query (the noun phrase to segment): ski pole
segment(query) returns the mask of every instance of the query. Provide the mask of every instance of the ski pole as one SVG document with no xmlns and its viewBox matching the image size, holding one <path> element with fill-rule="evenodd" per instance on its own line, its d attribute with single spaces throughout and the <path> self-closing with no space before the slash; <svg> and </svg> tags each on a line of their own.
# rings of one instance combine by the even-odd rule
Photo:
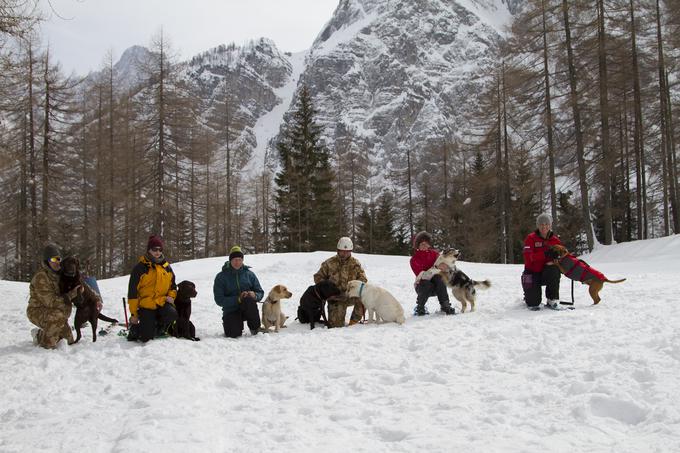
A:
<svg viewBox="0 0 680 453">
<path fill-rule="evenodd" d="M 127 306 L 125 297 L 122 298 L 123 303 L 125 318 L 126 329 L 128 329 L 129 328 L 128 323 Z"/>
</svg>

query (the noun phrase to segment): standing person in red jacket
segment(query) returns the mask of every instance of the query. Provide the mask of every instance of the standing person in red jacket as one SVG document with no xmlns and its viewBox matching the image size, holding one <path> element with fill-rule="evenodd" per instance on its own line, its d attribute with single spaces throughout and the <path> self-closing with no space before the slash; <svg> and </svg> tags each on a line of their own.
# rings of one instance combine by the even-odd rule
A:
<svg viewBox="0 0 680 453">
<path fill-rule="evenodd" d="M 428 314 L 425 305 L 428 298 L 436 295 L 440 303 L 441 311 L 447 315 L 451 315 L 455 314 L 455 309 L 451 306 L 446 286 L 440 274 L 435 275 L 430 279 L 423 277 L 423 273 L 432 268 L 439 255 L 439 254 L 432 246 L 432 238 L 429 233 L 422 231 L 417 234 L 414 239 L 414 253 L 410 260 L 410 265 L 416 277 L 415 287 L 417 294 L 417 303 L 414 313 L 417 317 Z"/>
<path fill-rule="evenodd" d="M 530 310 L 540 310 L 541 296 L 541 286 L 546 286 L 546 304 L 551 308 L 556 308 L 559 303 L 559 296 L 560 270 L 556 264 L 555 257 L 550 249 L 551 245 L 562 245 L 558 236 L 551 230 L 552 224 L 552 217 L 546 213 L 542 213 L 536 219 L 537 229 L 525 238 L 523 253 L 525 267 L 522 277 L 525 303 Z"/>
</svg>

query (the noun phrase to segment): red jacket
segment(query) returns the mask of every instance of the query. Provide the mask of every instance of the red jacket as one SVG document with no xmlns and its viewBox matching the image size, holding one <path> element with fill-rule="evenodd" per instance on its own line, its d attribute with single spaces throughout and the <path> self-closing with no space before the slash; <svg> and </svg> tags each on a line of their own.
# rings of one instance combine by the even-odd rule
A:
<svg viewBox="0 0 680 453">
<path fill-rule="evenodd" d="M 547 238 L 543 239 L 540 235 L 538 229 L 528 235 L 525 239 L 523 253 L 525 268 L 525 270 L 534 273 L 542 272 L 546 262 L 551 260 L 545 257 L 545 252 L 551 245 L 562 245 L 560 238 L 551 231 L 550 231 Z"/>
<path fill-rule="evenodd" d="M 591 267 L 585 262 L 570 254 L 568 254 L 558 260 L 564 271 L 564 275 L 573 280 L 582 282 L 594 279 L 601 281 L 607 280 L 603 273 Z"/>
<path fill-rule="evenodd" d="M 413 271 L 416 276 L 421 272 L 429 269 L 432 267 L 439 256 L 439 254 L 436 250 L 432 248 L 424 251 L 422 250 L 416 250 L 414 254 L 410 260 L 410 265 Z"/>
</svg>

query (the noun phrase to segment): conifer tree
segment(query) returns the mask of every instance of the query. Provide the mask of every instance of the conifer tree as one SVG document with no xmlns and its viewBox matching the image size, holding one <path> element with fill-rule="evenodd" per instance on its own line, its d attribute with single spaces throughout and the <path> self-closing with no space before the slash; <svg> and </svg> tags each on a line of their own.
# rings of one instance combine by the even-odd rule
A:
<svg viewBox="0 0 680 453">
<path fill-rule="evenodd" d="M 277 145 L 282 169 L 276 176 L 276 202 L 279 208 L 279 225 L 277 249 L 287 251 L 334 250 L 335 237 L 333 230 L 335 193 L 332 184 L 332 175 L 329 152 L 320 140 L 321 129 L 314 120 L 315 112 L 310 94 L 307 88 L 303 85 L 298 97 L 295 110 L 283 126 L 282 138 Z"/>
</svg>

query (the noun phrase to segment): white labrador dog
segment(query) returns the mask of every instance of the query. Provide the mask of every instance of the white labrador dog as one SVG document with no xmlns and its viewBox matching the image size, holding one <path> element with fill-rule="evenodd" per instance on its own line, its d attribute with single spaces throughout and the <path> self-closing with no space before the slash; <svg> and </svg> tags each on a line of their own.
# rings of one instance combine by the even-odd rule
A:
<svg viewBox="0 0 680 453">
<path fill-rule="evenodd" d="M 358 280 L 353 280 L 348 283 L 348 297 L 358 297 L 361 301 L 368 313 L 368 322 L 378 321 L 379 322 L 395 322 L 402 325 L 405 321 L 403 308 L 393 295 L 386 290 L 377 286 L 362 282 Z"/>
</svg>

